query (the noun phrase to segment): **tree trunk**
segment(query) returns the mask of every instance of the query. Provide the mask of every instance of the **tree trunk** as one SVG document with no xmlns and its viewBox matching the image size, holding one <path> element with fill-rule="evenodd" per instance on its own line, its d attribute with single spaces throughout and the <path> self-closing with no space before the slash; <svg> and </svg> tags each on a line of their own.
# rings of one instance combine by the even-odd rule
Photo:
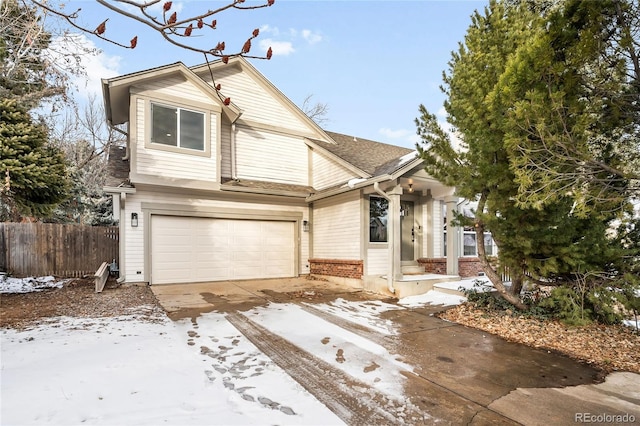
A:
<svg viewBox="0 0 640 426">
<path fill-rule="evenodd" d="M 475 229 L 478 253 L 478 257 L 484 272 L 489 279 L 500 296 L 520 310 L 526 310 L 527 306 L 522 301 L 519 296 L 519 292 L 513 293 L 507 290 L 503 282 L 501 277 L 491 265 L 486 254 L 484 239 L 484 225 L 480 219 L 476 216 L 474 227 Z M 477 212 L 483 212 L 486 202 L 486 193 L 483 192 L 478 202 Z M 512 290 L 515 283 L 521 289 L 522 285 L 522 273 L 516 273 L 516 277 L 519 277 L 519 281 L 512 284 Z"/>
</svg>

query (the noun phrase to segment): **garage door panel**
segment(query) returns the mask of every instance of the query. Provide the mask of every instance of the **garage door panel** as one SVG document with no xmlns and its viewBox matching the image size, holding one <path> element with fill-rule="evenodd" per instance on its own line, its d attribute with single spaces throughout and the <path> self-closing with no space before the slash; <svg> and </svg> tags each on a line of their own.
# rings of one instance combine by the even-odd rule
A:
<svg viewBox="0 0 640 426">
<path fill-rule="evenodd" d="M 156 284 L 258 278 L 292 277 L 295 273 L 295 241 L 294 222 L 221 219 L 169 216 L 152 215 L 151 224 L 151 283 Z"/>
<path fill-rule="evenodd" d="M 268 252 L 264 254 L 266 260 L 270 262 L 291 262 L 294 260 L 292 254 L 291 256 L 289 252 L 285 252 L 271 251 L 273 252 Z"/>
</svg>

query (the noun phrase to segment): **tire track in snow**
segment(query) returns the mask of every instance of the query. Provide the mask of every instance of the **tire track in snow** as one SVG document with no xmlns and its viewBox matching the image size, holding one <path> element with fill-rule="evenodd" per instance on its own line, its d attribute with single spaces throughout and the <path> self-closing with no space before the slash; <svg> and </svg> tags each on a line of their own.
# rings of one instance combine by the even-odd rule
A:
<svg viewBox="0 0 640 426">
<path fill-rule="evenodd" d="M 239 313 L 228 313 L 226 319 L 242 333 L 247 339 L 322 403 L 349 425 L 385 425 L 393 423 L 402 423 L 417 424 L 429 419 L 429 416 L 420 412 L 408 401 L 399 401 L 372 388 L 315 356 L 305 351 L 283 338 L 273 333 Z"/>
<path fill-rule="evenodd" d="M 368 327 L 348 320 L 326 311 L 322 310 L 303 302 L 297 302 L 293 302 L 307 312 L 336 325 L 344 329 L 374 342 L 387 349 L 395 349 L 395 345 L 393 340 L 393 336 L 386 336 Z"/>
</svg>

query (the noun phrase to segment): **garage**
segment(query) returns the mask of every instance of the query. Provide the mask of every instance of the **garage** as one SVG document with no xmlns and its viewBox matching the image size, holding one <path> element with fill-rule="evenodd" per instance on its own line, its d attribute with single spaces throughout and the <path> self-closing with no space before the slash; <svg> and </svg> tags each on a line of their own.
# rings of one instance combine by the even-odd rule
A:
<svg viewBox="0 0 640 426">
<path fill-rule="evenodd" d="M 296 271 L 295 221 L 285 221 L 239 220 L 235 219 L 187 217 L 181 216 L 151 215 L 150 245 L 151 249 L 151 284 L 161 284 L 250 279 L 293 277 Z"/>
</svg>

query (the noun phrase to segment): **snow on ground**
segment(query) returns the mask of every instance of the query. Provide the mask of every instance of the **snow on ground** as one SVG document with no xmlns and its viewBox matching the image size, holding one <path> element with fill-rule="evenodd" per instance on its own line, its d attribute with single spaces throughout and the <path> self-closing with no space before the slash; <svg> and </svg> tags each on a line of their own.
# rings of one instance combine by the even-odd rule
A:
<svg viewBox="0 0 640 426">
<path fill-rule="evenodd" d="M 348 301 L 342 298 L 339 298 L 327 304 L 305 304 L 314 308 L 363 326 L 385 335 L 392 335 L 396 334 L 392 321 L 381 319 L 378 314 L 386 311 L 402 309 L 401 307 L 391 304 L 373 300 L 360 302 Z"/>
<path fill-rule="evenodd" d="M 196 424 L 344 424 L 341 420 L 246 339 L 221 313 L 203 314 L 195 320 L 171 321 L 163 315 L 150 322 L 139 315 L 84 319 L 64 317 L 52 318 L 27 330 L 0 329 L 2 363 L 0 372 L 2 424 L 165 424 L 169 425 Z M 271 304 L 244 313 L 253 321 L 365 383 L 394 398 L 402 399 L 404 378 L 400 371 L 411 371 L 413 367 L 395 360 L 395 355 L 373 341 L 339 327 L 294 304 Z M 369 328 L 373 333 L 394 334 L 391 322 L 378 317 L 384 311 L 406 308 L 378 301 L 351 302 L 338 299 L 326 304 L 309 306 Z M 37 291 L 46 288 L 63 286 L 64 282 L 50 277 L 19 279 L 2 277 L 0 287 L 3 293 Z"/>
<path fill-rule="evenodd" d="M 0 378 L 2 394 L 0 410 L 2 424 L 134 424 L 138 425 L 233 424 L 343 424 L 338 418 L 263 355 L 219 315 L 211 315 L 199 320 L 209 322 L 219 341 L 215 342 L 209 337 L 208 345 L 224 356 L 213 359 L 194 341 L 199 338 L 189 321 L 174 323 L 164 317 L 157 322 L 141 321 L 132 316 L 88 319 L 54 318 L 48 323 L 29 330 L 2 329 L 0 333 L 2 357 L 2 366 Z M 222 358 L 222 368 L 217 361 Z"/>
<path fill-rule="evenodd" d="M 466 301 L 466 297 L 462 296 L 449 294 L 435 290 L 431 290 L 426 293 L 418 295 L 410 296 L 403 298 L 398 301 L 398 304 L 407 307 L 420 307 L 428 304 L 435 305 L 457 305 Z"/>
<path fill-rule="evenodd" d="M 633 320 L 624 320 L 623 323 L 626 327 L 627 326 L 638 329 L 637 328 L 640 321 L 639 319 L 637 323 L 635 319 L 631 319 Z"/>
<path fill-rule="evenodd" d="M 44 289 L 61 288 L 65 283 L 69 281 L 68 279 L 57 279 L 52 276 L 19 278 L 9 277 L 2 273 L 0 276 L 0 294 L 17 293 L 25 293 L 46 290 Z"/>
<path fill-rule="evenodd" d="M 412 371 L 412 367 L 399 361 L 382 346 L 370 340 L 353 333 L 308 312 L 294 304 L 271 304 L 266 307 L 258 307 L 244 313 L 248 318 L 274 333 L 285 337 L 290 342 L 359 380 L 389 395 L 401 399 L 404 378 L 400 371 Z M 321 335 L 316 332 L 312 334 L 311 330 L 321 331 Z"/>
</svg>

